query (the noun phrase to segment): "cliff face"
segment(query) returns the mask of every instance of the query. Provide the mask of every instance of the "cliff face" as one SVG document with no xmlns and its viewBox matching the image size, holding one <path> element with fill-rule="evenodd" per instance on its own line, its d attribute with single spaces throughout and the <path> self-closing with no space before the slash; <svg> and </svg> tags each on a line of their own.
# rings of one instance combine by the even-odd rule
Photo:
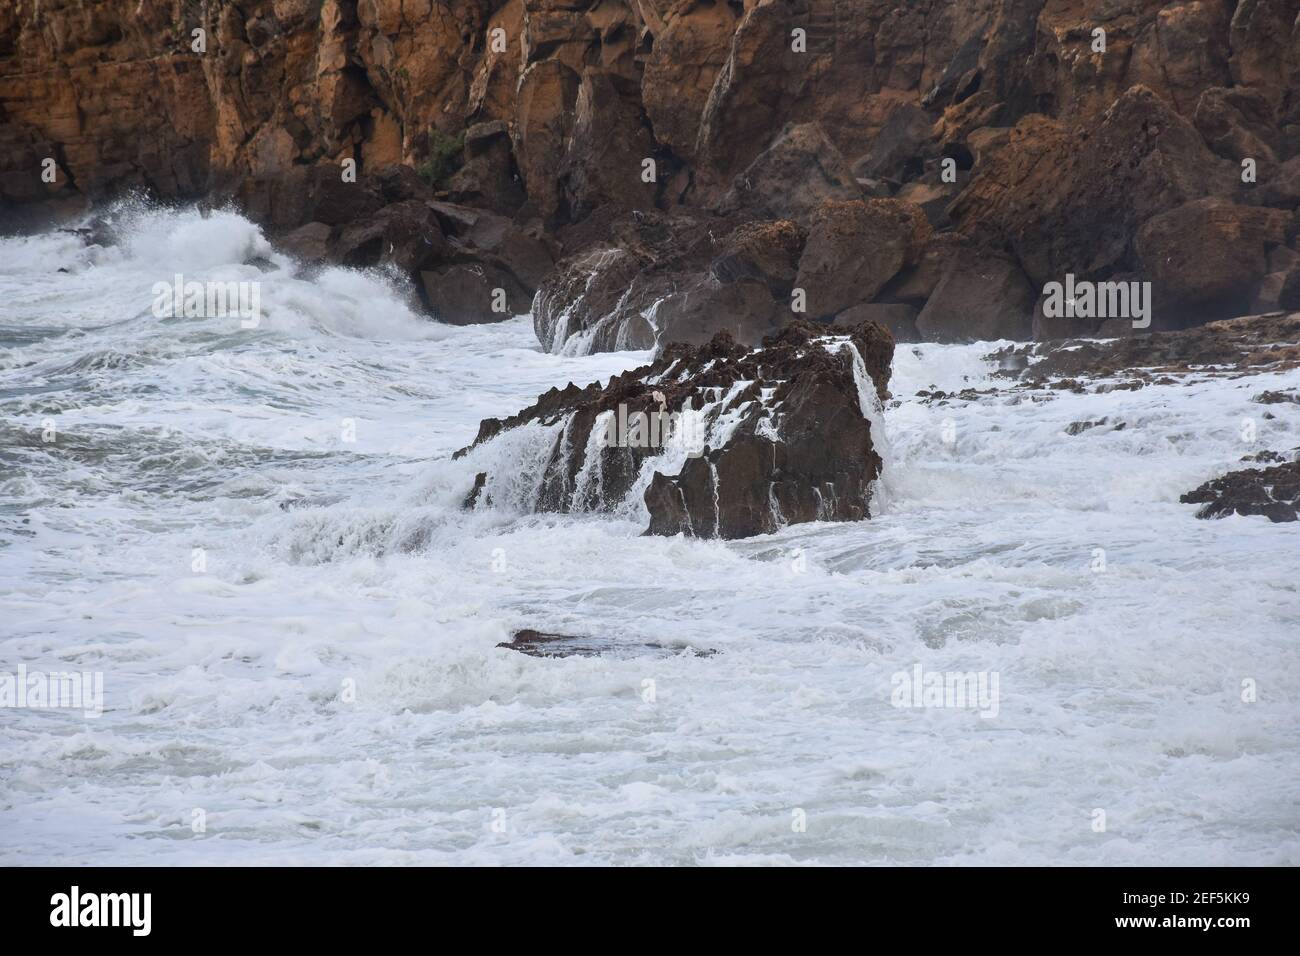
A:
<svg viewBox="0 0 1300 956">
<path fill-rule="evenodd" d="M 491 231 L 529 249 L 527 266 L 497 244 L 485 259 L 464 214 L 447 207 L 408 228 L 437 231 L 444 253 L 409 265 L 448 284 L 451 266 L 489 264 L 513 301 L 528 300 L 557 259 L 559 285 L 570 258 L 617 247 L 610 228 L 629 212 L 793 223 L 801 237 L 816 226 L 820 203 L 881 199 L 920 206 L 935 232 L 925 257 L 901 263 L 869 297 L 808 315 L 828 319 L 854 305 L 890 305 L 903 333 L 961 338 L 959 300 L 991 313 L 996 295 L 1016 316 L 980 334 L 1054 334 L 1098 328 L 1090 319 L 1065 328 L 1031 302 L 1045 283 L 1064 278 L 1142 278 L 1157 282 L 1157 326 L 1279 304 L 1292 268 L 1292 224 L 1258 226 L 1252 206 L 1293 212 L 1300 195 L 1300 97 L 1299 0 L 735 0 L 17 0 L 0 11 L 0 194 L 9 212 L 37 200 L 98 199 L 135 187 L 169 199 L 231 194 L 278 233 L 317 222 L 318 252 L 338 257 L 341 230 L 395 203 L 438 198 L 482 210 Z M 1213 212 L 1184 214 L 1184 226 L 1249 246 L 1213 281 L 1194 287 L 1157 269 L 1188 236 L 1146 227 L 1156 216 L 1213 199 Z M 356 161 L 359 200 L 325 196 L 347 159 Z M 652 284 L 663 262 L 634 252 L 629 274 Z M 764 292 L 785 308 L 786 284 Z M 52 184 L 41 177 L 47 157 L 58 165 Z M 1242 160 L 1254 161 L 1254 180 L 1243 181 Z M 755 298 L 731 292 L 732 310 Z"/>
</svg>

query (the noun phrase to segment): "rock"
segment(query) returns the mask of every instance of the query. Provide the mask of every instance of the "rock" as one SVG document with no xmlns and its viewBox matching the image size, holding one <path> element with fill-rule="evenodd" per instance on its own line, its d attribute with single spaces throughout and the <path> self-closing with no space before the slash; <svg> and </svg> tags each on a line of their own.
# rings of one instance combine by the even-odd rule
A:
<svg viewBox="0 0 1300 956">
<path fill-rule="evenodd" d="M 329 245 L 332 229 L 329 225 L 319 222 L 310 222 L 289 233 L 281 238 L 278 243 L 286 251 L 305 262 L 324 262 L 329 254 Z"/>
<path fill-rule="evenodd" d="M 916 326 L 917 310 L 915 306 L 904 303 L 864 303 L 852 307 L 836 315 L 833 322 L 835 326 L 852 328 L 867 322 L 876 322 L 889 330 L 896 342 L 907 343 L 921 341 Z"/>
<path fill-rule="evenodd" d="M 515 168 L 512 146 L 507 125 L 502 120 L 474 124 L 466 130 L 463 165 L 450 179 L 447 185 L 447 194 L 454 203 L 484 207 L 508 215 L 515 213 L 526 199 L 521 178 Z"/>
<path fill-rule="evenodd" d="M 918 205 L 933 229 L 949 229 L 952 224 L 947 213 L 947 208 L 959 193 L 960 187 L 956 184 L 916 182 L 905 185 L 893 198 Z"/>
<path fill-rule="evenodd" d="M 828 336 L 826 327 L 796 321 L 751 351 L 721 332 L 700 348 L 673 344 L 651 365 L 616 376 L 606 385 L 552 389 L 516 416 L 484 420 L 474 443 L 457 455 L 497 463 L 506 448 L 520 462 L 529 461 L 527 481 L 521 483 L 515 470 L 489 466 L 484 493 L 495 504 L 535 511 L 596 511 L 648 517 L 650 534 L 737 538 L 772 532 L 788 524 L 819 520 L 858 520 L 870 516 L 871 484 L 879 477 L 881 460 L 874 447 L 895 343 L 886 329 L 872 322 Z"/>
<path fill-rule="evenodd" d="M 1076 436 L 1086 431 L 1102 426 L 1107 425 L 1109 421 L 1108 417 L 1104 417 L 1099 420 L 1093 421 L 1086 420 L 1073 422 L 1068 425 L 1065 430 L 1066 434 L 1072 436 Z M 1119 422 L 1112 426 L 1108 431 L 1122 431 L 1127 427 L 1127 423 Z"/>
<path fill-rule="evenodd" d="M 576 656 L 644 656 L 648 654 L 663 656 L 686 652 L 696 657 L 711 657 L 717 652 L 711 649 L 697 649 L 688 645 L 672 645 L 659 642 L 625 641 L 610 637 L 595 637 L 543 632 L 532 629 L 522 629 L 514 632 L 510 642 L 500 642 L 497 646 L 535 657 L 552 658 Z"/>
<path fill-rule="evenodd" d="M 813 218 L 801 258 L 794 287 L 804 290 L 808 316 L 828 318 L 856 304 L 871 301 L 900 270 L 918 263 L 932 230 L 919 206 L 890 199 L 823 202 Z"/>
<path fill-rule="evenodd" d="M 1287 403 L 1300 404 L 1300 394 L 1294 393 L 1287 393 L 1275 390 L 1266 390 L 1250 398 L 1252 402 L 1262 404 L 1282 404 Z"/>
<path fill-rule="evenodd" d="M 1238 163 L 1245 158 L 1254 159 L 1259 166 L 1275 162 L 1275 153 L 1280 147 L 1280 139 L 1271 105 L 1265 96 L 1257 91 L 1244 88 L 1227 89 L 1215 87 L 1204 91 L 1198 100 L 1193 119 L 1196 126 L 1212 150 L 1219 155 Z"/>
<path fill-rule="evenodd" d="M 728 283 L 749 279 L 761 281 L 775 296 L 788 296 L 795 284 L 806 236 L 798 225 L 789 220 L 747 222 L 734 230 L 723 242 L 721 251 L 709 266 L 710 274 L 720 282 Z"/>
<path fill-rule="evenodd" d="M 652 30 L 654 42 L 645 63 L 641 94 L 644 107 L 658 141 L 670 147 L 675 154 L 689 161 L 694 160 L 701 118 L 720 70 L 727 60 L 732 39 L 740 16 L 732 5 L 713 3 L 673 4 L 663 8 L 663 24 Z"/>
<path fill-rule="evenodd" d="M 715 208 L 722 214 L 742 213 L 749 218 L 766 219 L 790 219 L 800 223 L 809 223 L 820 206 L 826 200 L 844 201 L 862 198 L 862 193 L 846 161 L 816 123 L 806 123 L 785 128 L 768 149 L 761 154 L 737 177 Z"/>
<path fill-rule="evenodd" d="M 1136 231 L 1153 216 L 1209 194 L 1227 195 L 1239 182 L 1239 170 L 1210 152 L 1197 130 L 1149 89 L 1135 86 L 1118 99 L 1095 127 L 1069 130 L 1051 119 L 1030 115 L 1015 126 L 1008 141 L 974 177 L 948 211 L 963 232 L 1012 249 L 1035 288 L 1072 274 L 1081 279 L 1135 269 L 1132 251 Z"/>
<path fill-rule="evenodd" d="M 926 111 L 913 104 L 903 103 L 896 108 L 874 139 L 870 151 L 853 164 L 852 171 L 855 177 L 875 179 L 884 178 L 906 183 L 918 177 L 924 169 L 925 160 L 938 155 L 938 147 L 932 131 L 934 120 Z"/>
<path fill-rule="evenodd" d="M 391 263 L 403 272 L 413 276 L 447 256 L 449 248 L 436 217 L 425 202 L 413 199 L 386 206 L 371 216 L 353 222 L 343 227 L 332 247 L 333 258 L 347 266 L 365 268 Z"/>
<path fill-rule="evenodd" d="M 1153 283 L 1152 302 L 1159 315 L 1175 314 L 1184 323 L 1198 319 L 1249 314 L 1253 296 L 1267 269 L 1269 248 L 1285 243 L 1291 216 L 1284 211 L 1237 205 L 1207 197 L 1154 216 L 1138 232 L 1135 249 L 1144 272 Z"/>
<path fill-rule="evenodd" d="M 668 168 L 658 168 L 665 160 L 656 157 L 657 147 L 641 112 L 635 88 L 626 84 L 615 74 L 589 69 L 583 73 L 574 108 L 574 120 L 560 174 L 563 201 L 568 218 L 583 219 L 599 206 L 609 205 L 619 209 L 654 209 L 658 178 L 667 178 Z M 646 181 L 644 164 L 647 159 L 656 163 L 654 180 Z"/>
<path fill-rule="evenodd" d="M 1300 204 L 1300 156 L 1296 156 L 1274 168 L 1261 170 L 1257 190 L 1254 196 L 1261 204 L 1293 208 Z"/>
<path fill-rule="evenodd" d="M 923 341 L 954 342 L 1006 339 L 1029 339 L 1033 330 L 1033 315 L 1036 293 L 1014 260 L 991 251 L 979 252 L 967 250 L 965 254 L 956 256 L 949 264 L 916 320 L 917 332 Z"/>
<path fill-rule="evenodd" d="M 503 270 L 484 263 L 453 263 L 420 272 L 424 298 L 433 316 L 440 321 L 460 325 L 501 321 L 527 312 L 531 301 L 514 277 Z"/>
<path fill-rule="evenodd" d="M 1288 79 L 1294 77 L 1295 57 L 1293 34 L 1296 9 L 1288 0 L 1239 0 L 1230 22 L 1229 44 L 1231 52 L 1229 63 L 1230 72 L 1235 86 L 1256 88 L 1266 97 L 1275 110 L 1281 109 L 1287 100 L 1289 91 Z M 1289 69 L 1279 69 L 1284 63 Z"/>
<path fill-rule="evenodd" d="M 516 161 L 525 186 L 529 204 L 547 223 L 561 217 L 562 190 L 559 181 L 560 171 L 573 121 L 572 105 L 576 100 L 581 77 L 573 68 L 560 61 L 547 59 L 527 64 L 520 77 L 516 99 L 513 131 Z"/>
<path fill-rule="evenodd" d="M 541 343 L 550 351 L 588 352 L 614 349 L 651 347 L 671 341 L 701 345 L 723 329 L 744 345 L 753 345 L 794 317 L 789 298 L 797 260 L 803 243 L 803 232 L 789 220 L 747 222 L 680 212 L 672 215 L 640 212 L 611 221 L 605 240 L 565 259 L 541 284 L 533 305 L 534 325 Z"/>
<path fill-rule="evenodd" d="M 1284 276 L 1280 287 L 1277 291 L 1277 307 L 1284 310 L 1291 311 L 1300 310 L 1300 269 L 1294 269 Z"/>
<path fill-rule="evenodd" d="M 1267 516 L 1274 524 L 1295 521 L 1300 517 L 1300 462 L 1288 462 L 1261 469 L 1246 469 L 1231 472 L 1205 483 L 1180 497 L 1182 503 L 1202 504 L 1195 516 L 1202 519 L 1221 518 L 1234 514 L 1245 516 Z"/>
<path fill-rule="evenodd" d="M 1038 361 L 1029 365 L 1021 377 L 1028 381 L 1040 381 L 1051 378 L 1114 377 L 1125 371 L 1180 372 L 1212 366 L 1255 374 L 1268 370 L 1279 371 L 1300 366 L 1300 314 L 1274 314 L 1219 321 L 1184 330 L 1139 334 L 1103 342 L 1071 340 L 1034 345 L 1032 350 Z"/>
<path fill-rule="evenodd" d="M 925 247 L 916 266 L 904 269 L 884 289 L 881 296 L 882 300 L 910 303 L 918 308 L 923 307 L 947 271 L 958 258 L 974 254 L 972 245 L 966 237 L 956 233 L 936 233 Z"/>
</svg>

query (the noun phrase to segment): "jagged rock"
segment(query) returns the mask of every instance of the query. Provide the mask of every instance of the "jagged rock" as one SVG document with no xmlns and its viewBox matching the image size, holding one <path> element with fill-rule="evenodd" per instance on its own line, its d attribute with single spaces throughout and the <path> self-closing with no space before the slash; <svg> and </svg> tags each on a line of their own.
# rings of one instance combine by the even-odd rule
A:
<svg viewBox="0 0 1300 956">
<path fill-rule="evenodd" d="M 885 398 L 894 343 L 887 329 L 871 322 L 843 331 L 800 321 L 785 327 L 754 351 L 739 345 L 724 331 L 699 348 L 673 344 L 651 365 L 616 376 L 606 385 L 552 389 L 516 416 L 482 421 L 475 443 L 456 454 L 498 463 L 507 448 L 520 467 L 490 468 L 471 499 L 531 511 L 597 511 L 649 517 L 649 534 L 734 538 L 772 532 L 788 524 L 819 520 L 857 520 L 870 516 L 871 485 L 879 476 L 880 407 Z"/>
<path fill-rule="evenodd" d="M 1262 469 L 1246 469 L 1231 472 L 1205 483 L 1180 497 L 1181 503 L 1202 504 L 1195 515 L 1199 518 L 1221 518 L 1234 514 L 1245 516 L 1261 515 L 1276 523 L 1290 522 L 1300 519 L 1300 462 L 1287 462 Z"/>
<path fill-rule="evenodd" d="M 871 301 L 900 270 L 918 263 L 932 230 L 919 206 L 890 199 L 827 201 L 819 207 L 812 221 L 800 261 L 795 287 L 804 290 L 808 316 L 829 317 L 856 304 Z"/>
<path fill-rule="evenodd" d="M 1210 152 L 1197 130 L 1151 90 L 1135 86 L 1116 101 L 1095 128 L 1070 130 L 1043 116 L 1028 116 L 1012 130 L 1008 144 L 996 153 L 985 170 L 979 171 L 948 211 L 963 231 L 1012 248 L 1033 285 L 1039 287 L 1072 274 L 1082 279 L 1132 268 L 1131 251 L 1136 230 L 1157 214 L 1210 194 L 1227 195 L 1239 182 L 1239 170 Z"/>
</svg>

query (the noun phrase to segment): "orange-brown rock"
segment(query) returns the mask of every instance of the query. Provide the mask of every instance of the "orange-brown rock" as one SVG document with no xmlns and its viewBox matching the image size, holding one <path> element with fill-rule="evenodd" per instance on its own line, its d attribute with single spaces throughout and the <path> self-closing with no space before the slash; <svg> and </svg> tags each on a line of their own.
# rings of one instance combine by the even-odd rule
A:
<svg viewBox="0 0 1300 956">
<path fill-rule="evenodd" d="M 845 248 L 826 261 L 820 285 L 858 286 L 882 304 L 925 309 L 946 273 L 934 265 L 967 240 L 990 254 L 1020 306 L 1019 272 L 1036 292 L 1067 274 L 1095 280 L 1124 276 L 1174 289 L 1178 280 L 1137 247 L 1153 248 L 1156 218 L 1208 197 L 1234 205 L 1294 211 L 1300 203 L 1300 0 L 653 0 L 11 0 L 0 8 L 0 227 L 16 228 L 133 190 L 172 201 L 234 196 L 252 216 L 305 255 L 371 259 L 385 204 L 446 200 L 503 216 L 565 263 L 632 261 L 636 298 L 661 304 L 651 319 L 638 307 L 620 324 L 633 338 L 595 334 L 596 348 L 649 339 L 673 321 L 701 336 L 726 326 L 745 336 L 789 319 L 787 280 L 734 273 L 718 246 L 681 273 L 655 254 L 651 268 L 618 225 L 633 213 L 717 219 L 726 235 L 743 222 L 791 221 L 807 231 L 823 201 L 892 199 L 919 204 L 935 234 L 926 250 L 875 289 L 877 268 Z M 1176 259 L 1199 262 L 1217 291 L 1184 320 L 1196 321 L 1286 298 L 1291 267 L 1259 269 L 1259 255 L 1213 249 L 1191 238 Z M 417 288 L 429 286 L 423 275 L 497 275 L 516 307 L 543 283 L 438 220 L 445 239 L 411 274 Z M 547 310 L 582 315 L 585 284 L 558 279 L 548 286 Z M 941 300 L 924 320 L 933 335 L 957 334 Z M 862 258 L 892 240 L 885 220 L 863 233 Z M 864 303 L 840 288 L 825 317 Z M 1190 280 L 1166 300 L 1176 309 L 1195 298 Z M 340 177 L 345 162 L 355 163 L 356 182 Z"/>
</svg>

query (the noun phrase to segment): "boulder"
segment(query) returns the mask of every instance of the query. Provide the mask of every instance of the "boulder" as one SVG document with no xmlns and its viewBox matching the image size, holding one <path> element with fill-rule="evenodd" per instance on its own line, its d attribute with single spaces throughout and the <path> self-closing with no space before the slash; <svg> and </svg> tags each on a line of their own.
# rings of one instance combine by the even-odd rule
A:
<svg viewBox="0 0 1300 956">
<path fill-rule="evenodd" d="M 1209 197 L 1194 201 L 1153 217 L 1139 231 L 1135 248 L 1144 273 L 1152 282 L 1152 300 L 1158 315 L 1176 315 L 1183 325 L 1210 318 L 1250 314 L 1252 298 L 1268 269 L 1268 249 L 1285 243 L 1291 214 L 1280 210 L 1238 205 Z"/>
<path fill-rule="evenodd" d="M 1275 162 L 1275 154 L 1281 147 L 1281 139 L 1271 105 L 1266 97 L 1257 91 L 1245 88 L 1227 89 L 1213 86 L 1202 93 L 1196 105 L 1193 121 L 1209 146 L 1216 154 L 1238 163 L 1245 158 L 1254 159 L 1259 167 Z"/>
<path fill-rule="evenodd" d="M 451 263 L 420 272 L 421 288 L 427 306 L 437 320 L 453 324 L 478 324 L 505 320 L 528 311 L 531 300 L 515 278 L 504 270 L 486 263 Z"/>
<path fill-rule="evenodd" d="M 775 295 L 786 296 L 794 286 L 806 237 L 802 229 L 790 220 L 747 222 L 734 230 L 722 243 L 722 248 L 709 267 L 711 275 L 723 284 L 749 279 L 754 279 L 764 283 Z"/>
<path fill-rule="evenodd" d="M 329 225 L 319 222 L 309 222 L 279 239 L 279 245 L 292 255 L 305 262 L 324 262 L 328 257 L 330 248 L 329 244 L 333 229 Z"/>
<path fill-rule="evenodd" d="M 449 248 L 438 221 L 426 202 L 412 199 L 385 206 L 374 214 L 345 225 L 333 243 L 332 259 L 350 267 L 365 268 L 391 263 L 407 275 L 413 276 L 434 263 L 446 257 Z"/>
<path fill-rule="evenodd" d="M 915 321 L 921 340 L 940 342 L 962 342 L 1005 339 L 1024 340 L 1031 338 L 1033 331 L 1033 313 L 1037 294 L 1016 262 L 1011 258 L 992 251 L 971 249 L 951 260 Z"/>
<path fill-rule="evenodd" d="M 812 221 L 800 261 L 795 287 L 804 291 L 808 316 L 828 318 L 854 305 L 872 300 L 901 269 L 918 264 L 931 233 L 931 228 L 921 208 L 915 204 L 889 199 L 826 201 L 819 207 Z"/>
</svg>

